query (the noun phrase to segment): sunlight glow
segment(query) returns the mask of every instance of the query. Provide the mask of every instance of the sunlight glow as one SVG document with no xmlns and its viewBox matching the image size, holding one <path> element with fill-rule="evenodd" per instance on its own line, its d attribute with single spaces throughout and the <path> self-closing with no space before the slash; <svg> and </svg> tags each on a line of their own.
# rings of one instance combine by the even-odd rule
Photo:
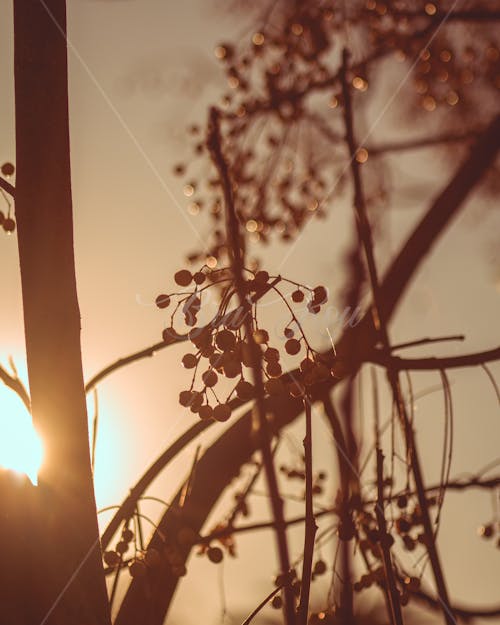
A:
<svg viewBox="0 0 500 625">
<path fill-rule="evenodd" d="M 0 467 L 12 470 L 22 474 L 26 474 L 33 484 L 37 485 L 37 475 L 43 459 L 43 448 L 41 440 L 33 426 L 31 417 L 21 402 L 13 392 L 7 389 L 2 389 L 0 393 Z"/>
</svg>

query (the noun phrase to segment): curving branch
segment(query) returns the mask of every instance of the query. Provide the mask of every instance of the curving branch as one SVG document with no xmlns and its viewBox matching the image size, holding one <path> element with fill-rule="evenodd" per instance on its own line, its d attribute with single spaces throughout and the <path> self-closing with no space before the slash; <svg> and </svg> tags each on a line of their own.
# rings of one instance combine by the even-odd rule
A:
<svg viewBox="0 0 500 625">
<path fill-rule="evenodd" d="M 380 287 L 381 300 L 386 319 L 390 319 L 420 264 L 452 219 L 464 205 L 465 199 L 493 162 L 500 145 L 500 116 L 495 118 L 479 136 L 469 154 L 443 191 L 436 198 L 419 224 L 403 246 L 385 275 Z M 184 519 L 194 530 L 199 531 L 224 490 L 256 448 L 251 433 L 251 413 L 247 412 L 216 441 L 200 459 L 190 498 L 183 511 Z M 141 580 L 133 580 L 126 594 L 116 620 L 116 625 L 135 625 L 137 616 L 146 605 L 152 605 L 151 625 L 162 625 L 179 580 L 167 569 L 149 573 L 162 589 L 151 595 Z M 336 345 L 337 351 L 351 373 L 357 371 L 363 361 L 363 353 L 375 346 L 375 339 L 371 315 L 367 314 L 357 326 L 347 329 Z M 266 402 L 268 412 L 274 414 L 273 427 L 277 431 L 297 418 L 302 412 L 302 402 L 288 398 L 269 398 Z M 174 531 L 180 521 L 173 511 L 169 509 L 160 522 L 159 527 L 162 532 Z M 318 397 L 323 397 L 326 392 L 337 384 L 338 380 L 332 380 L 314 390 Z M 187 559 L 191 548 L 184 546 L 180 551 L 182 558 Z M 161 539 L 156 532 L 150 544 L 161 546 Z M 330 349 L 325 357 L 334 359 Z"/>
<path fill-rule="evenodd" d="M 101 546 L 103 551 L 106 550 L 111 540 L 122 522 L 133 516 L 135 510 L 138 502 L 146 490 L 161 472 L 185 447 L 202 433 L 206 429 L 211 426 L 214 422 L 204 421 L 199 421 L 192 426 L 164 451 L 143 475 L 140 479 L 130 491 L 130 493 L 120 506 L 118 510 L 106 528 L 101 538 Z"/>
</svg>

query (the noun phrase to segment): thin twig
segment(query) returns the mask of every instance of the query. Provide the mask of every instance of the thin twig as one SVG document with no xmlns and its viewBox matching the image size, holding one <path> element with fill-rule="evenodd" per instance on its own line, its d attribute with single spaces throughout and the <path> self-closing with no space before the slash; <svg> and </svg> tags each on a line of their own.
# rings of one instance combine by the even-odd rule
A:
<svg viewBox="0 0 500 625">
<path fill-rule="evenodd" d="M 0 364 L 0 380 L 8 387 L 16 393 L 24 404 L 30 414 L 31 412 L 31 403 L 29 395 L 24 385 L 15 372 L 13 376 L 5 369 Z"/>
<path fill-rule="evenodd" d="M 385 581 L 385 589 L 391 622 L 394 625 L 402 625 L 403 621 L 402 617 L 401 608 L 392 562 L 389 542 L 390 536 L 387 532 L 385 515 L 384 514 L 384 493 L 383 464 L 384 458 L 383 453 L 377 442 L 377 461 L 376 465 L 378 498 L 375 510 L 377 520 L 379 537 L 379 547 L 382 553 L 382 560 L 384 569 Z"/>
<path fill-rule="evenodd" d="M 381 302 L 378 275 L 374 255 L 370 225 L 367 216 L 359 164 L 356 159 L 357 148 L 354 134 L 351 95 L 347 77 L 349 53 L 345 49 L 343 53 L 342 78 L 342 89 L 344 101 L 344 118 L 346 130 L 346 140 L 348 145 L 354 186 L 354 205 L 356 212 L 359 236 L 365 252 L 373 297 L 373 317 L 375 329 L 379 337 L 385 355 L 390 356 L 391 347 L 383 309 Z M 451 611 L 447 588 L 441 565 L 437 548 L 433 535 L 432 527 L 421 469 L 413 429 L 409 422 L 397 372 L 387 365 L 387 375 L 410 457 L 410 461 L 422 515 L 422 521 L 426 538 L 426 544 L 433 571 L 437 589 L 442 602 L 443 614 L 448 625 L 454 625 L 455 620 Z"/>
<path fill-rule="evenodd" d="M 283 509 L 283 501 L 280 494 L 270 444 L 271 437 L 268 424 L 265 403 L 265 394 L 262 376 L 262 355 L 259 347 L 255 342 L 253 335 L 252 318 L 245 314 L 244 325 L 247 339 L 250 349 L 251 366 L 256 396 L 255 403 L 255 412 L 257 423 L 257 430 L 270 496 L 272 511 L 276 526 L 276 534 L 281 572 L 286 577 L 290 570 L 290 563 Z M 208 144 L 212 159 L 219 173 L 224 194 L 226 217 L 227 238 L 231 253 L 233 276 L 241 308 L 245 309 L 249 304 L 245 294 L 247 294 L 244 277 L 244 266 L 241 249 L 239 225 L 234 206 L 233 189 L 228 166 L 222 151 L 220 131 L 220 117 L 217 109 L 212 108 L 210 112 L 210 125 Z M 286 625 L 293 625 L 295 621 L 294 595 L 291 586 L 288 582 L 284 587 L 284 612 Z"/>
<path fill-rule="evenodd" d="M 313 556 L 316 532 L 318 528 L 315 519 L 313 507 L 313 479 L 312 456 L 312 427 L 311 406 L 309 398 L 305 396 L 304 404 L 306 423 L 306 432 L 303 443 L 304 447 L 305 477 L 305 528 L 302 575 L 300 601 L 298 609 L 298 621 L 299 625 L 307 625 Z"/>
<path fill-rule="evenodd" d="M 283 587 L 279 586 L 272 590 L 265 598 L 249 615 L 241 625 L 249 625 L 254 618 L 267 604 L 281 589 Z"/>
<path fill-rule="evenodd" d="M 15 187 L 10 183 L 4 179 L 5 178 L 0 177 L 0 188 L 4 190 L 6 192 L 13 197 L 15 197 Z"/>
</svg>

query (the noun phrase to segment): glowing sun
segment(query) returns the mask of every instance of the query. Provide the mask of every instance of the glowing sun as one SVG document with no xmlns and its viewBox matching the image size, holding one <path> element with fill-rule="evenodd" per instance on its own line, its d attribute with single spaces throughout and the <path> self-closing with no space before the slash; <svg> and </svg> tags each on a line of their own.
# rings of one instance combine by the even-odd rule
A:
<svg viewBox="0 0 500 625">
<path fill-rule="evenodd" d="M 41 441 L 33 426 L 31 417 L 19 398 L 9 389 L 0 388 L 0 467 L 18 472 L 27 475 L 33 484 L 37 484 L 37 476 L 43 457 L 43 449 Z"/>
</svg>

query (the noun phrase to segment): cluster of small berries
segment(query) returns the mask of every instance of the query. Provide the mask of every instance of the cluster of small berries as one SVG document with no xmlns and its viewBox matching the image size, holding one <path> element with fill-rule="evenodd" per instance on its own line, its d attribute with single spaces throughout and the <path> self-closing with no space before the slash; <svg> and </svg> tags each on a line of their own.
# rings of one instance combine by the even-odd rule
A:
<svg viewBox="0 0 500 625">
<path fill-rule="evenodd" d="M 310 346 L 291 305 L 305 304 L 309 314 L 317 314 L 327 301 L 327 291 L 322 285 L 313 289 L 284 279 L 280 276 L 273 278 L 265 271 L 249 272 L 251 276 L 245 283 L 248 305 L 246 309 L 239 307 L 227 313 L 230 303 L 236 294 L 231 278 L 227 276 L 227 270 L 212 270 L 205 266 L 194 274 L 185 268 L 174 275 L 175 283 L 183 287 L 191 287 L 189 291 L 176 294 L 160 294 L 155 301 L 160 310 L 173 305 L 169 326 L 162 332 L 165 341 L 179 336 L 176 326 L 178 312 L 183 311 L 185 325 L 190 326 L 188 338 L 196 350 L 183 355 L 182 360 L 183 367 L 193 371 L 191 386 L 179 394 L 179 402 L 203 419 L 212 419 L 223 422 L 230 418 L 232 411 L 230 400 L 234 397 L 241 402 L 249 401 L 255 397 L 255 388 L 248 378 L 252 363 L 252 348 L 245 331 L 245 320 L 249 316 L 252 322 L 252 339 L 261 351 L 266 394 L 271 395 L 289 394 L 294 397 L 304 397 L 308 388 L 337 374 L 337 370 L 333 372 L 327 361 Z M 257 302 L 272 288 L 284 302 L 290 319 L 283 329 L 282 351 L 270 344 L 269 332 L 257 324 Z M 222 292 L 219 308 L 213 319 L 206 325 L 196 326 L 203 298 L 208 288 L 215 285 L 219 287 L 222 282 L 227 283 Z M 292 356 L 303 354 L 298 373 L 292 377 L 283 373 L 281 359 L 283 352 Z M 216 395 L 215 388 L 221 380 L 235 382 L 226 398 L 222 400 Z M 281 281 L 288 282 L 294 285 L 290 304 L 276 286 Z M 201 388 L 195 389 L 196 381 L 201 382 Z M 226 278 L 217 279 L 221 272 Z M 206 280 L 208 285 L 202 286 Z"/>
</svg>

